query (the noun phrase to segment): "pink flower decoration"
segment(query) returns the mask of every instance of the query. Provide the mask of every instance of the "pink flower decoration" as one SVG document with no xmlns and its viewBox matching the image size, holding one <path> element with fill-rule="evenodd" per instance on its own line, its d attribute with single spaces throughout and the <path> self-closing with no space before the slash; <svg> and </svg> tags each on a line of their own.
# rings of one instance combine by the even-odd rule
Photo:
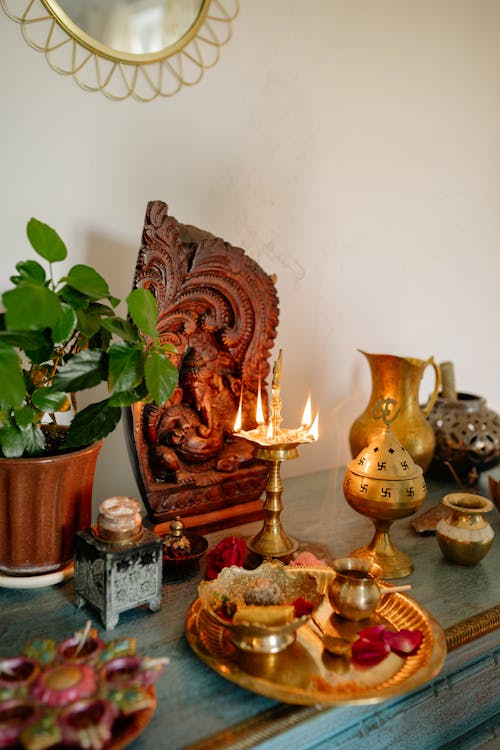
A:
<svg viewBox="0 0 500 750">
<path fill-rule="evenodd" d="M 415 653 L 422 641 L 423 636 L 421 630 L 416 630 L 412 631 L 408 629 L 403 629 L 398 632 L 385 631 L 382 636 L 385 643 L 386 643 L 390 646 L 391 650 L 401 656 L 406 656 Z"/>
<path fill-rule="evenodd" d="M 244 539 L 234 536 L 230 536 L 221 540 L 207 555 L 207 561 L 206 578 L 210 580 L 215 579 L 223 568 L 233 565 L 243 567 L 247 549 L 247 545 Z"/>
<path fill-rule="evenodd" d="M 305 552 L 300 553 L 296 558 L 289 563 L 289 567 L 323 567 L 328 568 L 327 563 L 317 557 L 312 553 L 308 551 L 303 551 Z"/>
</svg>

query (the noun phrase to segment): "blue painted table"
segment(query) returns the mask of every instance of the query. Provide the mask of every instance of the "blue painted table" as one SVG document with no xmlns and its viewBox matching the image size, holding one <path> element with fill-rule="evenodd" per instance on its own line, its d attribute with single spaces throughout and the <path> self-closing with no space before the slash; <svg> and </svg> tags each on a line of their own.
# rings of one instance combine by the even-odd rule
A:
<svg viewBox="0 0 500 750">
<path fill-rule="evenodd" d="M 153 747 L 168 750 L 213 750 L 258 748 L 262 750 L 326 750 L 334 747 L 344 750 L 393 748 L 415 750 L 500 747 L 500 687 L 498 663 L 500 651 L 500 516 L 496 509 L 487 517 L 497 534 L 492 549 L 478 567 L 459 567 L 443 560 L 434 536 L 418 536 L 410 526 L 411 517 L 394 523 L 390 537 L 414 560 L 415 572 L 406 580 L 412 584 L 411 596 L 425 607 L 438 619 L 446 633 L 449 652 L 440 675 L 420 689 L 375 706 L 325 707 L 284 705 L 247 691 L 227 681 L 208 668 L 191 651 L 184 634 L 185 615 L 196 596 L 199 576 L 177 583 L 164 583 L 162 610 L 155 614 L 141 608 L 121 614 L 117 628 L 106 633 L 95 612 L 88 608 L 76 609 L 73 603 L 73 584 L 71 580 L 48 588 L 31 590 L 0 589 L 0 656 L 17 655 L 27 641 L 35 637 L 48 636 L 60 640 L 83 628 L 90 616 L 106 641 L 121 636 L 136 636 L 139 653 L 154 657 L 167 656 L 172 660 L 156 686 L 158 708 L 143 734 L 129 745 L 130 750 L 148 750 Z M 367 543 L 372 535 L 372 523 L 352 511 L 343 498 L 341 486 L 344 469 L 337 469 L 284 481 L 282 523 L 288 534 L 326 546 L 333 557 L 344 557 L 356 546 Z M 256 533 L 262 526 L 258 521 L 232 530 L 219 531 L 208 536 L 210 547 L 230 533 L 246 536 Z M 424 511 L 455 487 L 427 480 L 428 494 Z"/>
</svg>

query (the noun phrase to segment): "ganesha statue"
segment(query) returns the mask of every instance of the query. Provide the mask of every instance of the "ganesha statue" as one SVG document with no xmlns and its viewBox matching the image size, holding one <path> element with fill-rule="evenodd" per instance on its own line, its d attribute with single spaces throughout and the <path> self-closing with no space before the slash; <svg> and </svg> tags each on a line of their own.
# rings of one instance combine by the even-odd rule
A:
<svg viewBox="0 0 500 750">
<path fill-rule="evenodd" d="M 242 250 L 200 229 L 182 224 L 169 215 L 166 203 L 155 201 L 148 204 L 142 241 L 134 277 L 134 286 L 149 289 L 155 296 L 158 307 L 158 326 L 161 342 L 173 345 L 171 357 L 179 372 L 178 386 L 164 405 L 136 404 L 129 410 L 127 422 L 128 443 L 137 481 L 150 520 L 157 526 L 181 515 L 187 527 L 207 530 L 254 520 L 262 515 L 261 495 L 265 487 L 267 472 L 266 464 L 254 457 L 254 447 L 242 438 L 233 436 L 234 423 L 241 399 L 244 425 L 254 427 L 257 395 L 260 386 L 266 411 L 265 382 L 270 370 L 269 359 L 278 323 L 278 300 L 274 280 Z"/>
</svg>

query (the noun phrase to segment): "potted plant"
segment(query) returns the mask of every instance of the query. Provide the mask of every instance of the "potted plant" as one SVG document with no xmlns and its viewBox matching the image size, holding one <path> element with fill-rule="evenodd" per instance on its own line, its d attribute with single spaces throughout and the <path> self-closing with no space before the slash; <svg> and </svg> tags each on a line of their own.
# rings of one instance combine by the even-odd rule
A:
<svg viewBox="0 0 500 750">
<path fill-rule="evenodd" d="M 0 570 L 10 575 L 40 574 L 57 569 L 72 559 L 74 531 L 90 526 L 92 487 L 95 464 L 102 440 L 119 422 L 123 408 L 139 401 L 155 401 L 160 406 L 169 398 L 177 382 L 177 369 L 169 358 L 170 345 L 162 344 L 158 335 L 156 302 L 149 290 L 137 288 L 127 296 L 128 319 L 114 313 L 119 300 L 112 296 L 104 278 L 89 265 L 74 265 L 66 275 L 56 279 L 53 265 L 66 259 L 68 250 L 57 232 L 45 223 L 33 218 L 27 224 L 27 234 L 32 247 L 45 264 L 33 259 L 18 262 L 11 286 L 2 296 L 3 310 L 0 314 Z M 108 394 L 78 411 L 75 393 L 107 383 Z"/>
</svg>

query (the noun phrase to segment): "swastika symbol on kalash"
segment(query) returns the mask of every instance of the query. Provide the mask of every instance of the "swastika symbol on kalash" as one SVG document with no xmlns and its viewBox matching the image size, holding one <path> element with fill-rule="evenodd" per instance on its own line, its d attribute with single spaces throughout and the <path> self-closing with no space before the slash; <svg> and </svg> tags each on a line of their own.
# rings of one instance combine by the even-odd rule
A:
<svg viewBox="0 0 500 750">
<path fill-rule="evenodd" d="M 374 405 L 372 413 L 375 419 L 382 419 L 386 425 L 392 424 L 398 416 L 400 412 L 399 408 L 393 414 L 393 409 L 397 402 L 391 398 L 380 398 Z"/>
</svg>

